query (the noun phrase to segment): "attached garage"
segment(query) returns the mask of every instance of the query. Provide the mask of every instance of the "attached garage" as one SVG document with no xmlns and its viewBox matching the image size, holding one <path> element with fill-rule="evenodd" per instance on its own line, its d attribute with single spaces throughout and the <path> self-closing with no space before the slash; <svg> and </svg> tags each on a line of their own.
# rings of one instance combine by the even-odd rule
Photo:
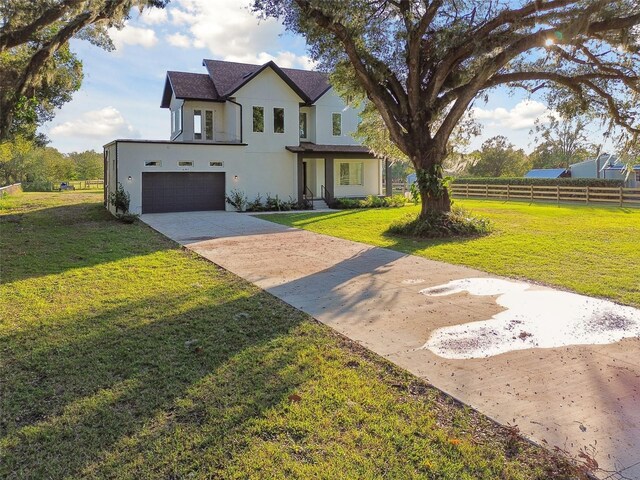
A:
<svg viewBox="0 0 640 480">
<path fill-rule="evenodd" d="M 225 174 L 220 172 L 142 172 L 142 213 L 156 213 L 194 211 L 225 210 Z"/>
</svg>

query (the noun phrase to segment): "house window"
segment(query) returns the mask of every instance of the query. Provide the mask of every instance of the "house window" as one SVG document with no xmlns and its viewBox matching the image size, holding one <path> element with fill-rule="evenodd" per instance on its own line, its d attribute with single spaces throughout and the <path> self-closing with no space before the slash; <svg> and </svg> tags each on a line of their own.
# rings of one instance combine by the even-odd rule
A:
<svg viewBox="0 0 640 480">
<path fill-rule="evenodd" d="M 299 124 L 300 138 L 307 138 L 307 113 L 305 112 L 300 112 L 299 119 Z"/>
<path fill-rule="evenodd" d="M 339 184 L 343 186 L 356 185 L 363 185 L 363 162 L 345 162 L 339 164 Z"/>
<path fill-rule="evenodd" d="M 202 114 L 201 110 L 194 110 L 194 139 L 198 140 L 202 139 Z"/>
<path fill-rule="evenodd" d="M 194 162 L 192 161 L 178 161 L 178 166 L 183 167 L 193 167 Z"/>
<path fill-rule="evenodd" d="M 223 167 L 224 163 L 221 161 L 209 161 L 210 167 Z"/>
<path fill-rule="evenodd" d="M 213 141 L 214 137 L 214 126 L 213 111 L 208 110 L 206 111 L 205 112 L 205 136 L 206 140 L 208 140 Z"/>
<path fill-rule="evenodd" d="M 273 116 L 274 122 L 273 129 L 274 133 L 284 133 L 284 108 L 274 108 L 273 111 L 274 118 Z"/>
<path fill-rule="evenodd" d="M 161 162 L 159 161 L 145 161 L 144 164 L 145 167 L 159 167 L 161 166 Z"/>
<path fill-rule="evenodd" d="M 332 116 L 332 135 L 335 136 L 341 136 L 342 134 L 342 114 L 340 113 L 333 113 Z"/>
<path fill-rule="evenodd" d="M 253 133 L 260 133 L 264 132 L 264 107 L 258 106 L 253 106 Z"/>
</svg>

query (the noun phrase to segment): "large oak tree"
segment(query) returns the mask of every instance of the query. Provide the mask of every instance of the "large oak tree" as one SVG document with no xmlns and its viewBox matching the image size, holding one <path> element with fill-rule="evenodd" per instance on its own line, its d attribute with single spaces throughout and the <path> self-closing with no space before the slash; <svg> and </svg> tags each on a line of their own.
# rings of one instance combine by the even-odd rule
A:
<svg viewBox="0 0 640 480">
<path fill-rule="evenodd" d="M 81 64 L 69 50 L 69 39 L 82 38 L 105 48 L 113 48 L 105 29 L 112 26 L 121 27 L 133 7 L 143 8 L 147 6 L 163 7 L 168 0 L 0 0 L 0 61 L 2 81 L 0 85 L 0 140 L 4 140 L 15 134 L 25 134 L 24 129 L 30 127 L 34 130 L 36 125 L 50 119 L 54 108 L 71 99 L 72 92 L 79 88 L 82 77 Z"/>
<path fill-rule="evenodd" d="M 263 15 L 283 19 L 286 27 L 306 37 L 313 58 L 329 71 L 348 71 L 354 87 L 361 90 L 376 107 L 389 131 L 390 138 L 415 166 L 422 198 L 422 215 L 450 210 L 450 200 L 442 179 L 442 164 L 447 154 L 447 144 L 452 133 L 474 101 L 496 87 L 507 86 L 546 94 L 548 103 L 564 115 L 583 113 L 609 120 L 611 125 L 624 128 L 632 136 L 640 133 L 639 110 L 640 34 L 640 3 L 635 0 L 262 0 L 254 0 L 253 8 Z"/>
</svg>

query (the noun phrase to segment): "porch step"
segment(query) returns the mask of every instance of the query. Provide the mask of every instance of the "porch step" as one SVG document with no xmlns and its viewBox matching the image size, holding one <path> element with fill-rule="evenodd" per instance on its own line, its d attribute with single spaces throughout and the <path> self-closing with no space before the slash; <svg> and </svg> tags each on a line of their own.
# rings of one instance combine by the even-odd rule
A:
<svg viewBox="0 0 640 480">
<path fill-rule="evenodd" d="M 311 202 L 313 203 L 313 208 L 314 210 L 323 209 L 328 209 L 328 206 L 324 200 L 325 199 L 315 199 Z"/>
</svg>

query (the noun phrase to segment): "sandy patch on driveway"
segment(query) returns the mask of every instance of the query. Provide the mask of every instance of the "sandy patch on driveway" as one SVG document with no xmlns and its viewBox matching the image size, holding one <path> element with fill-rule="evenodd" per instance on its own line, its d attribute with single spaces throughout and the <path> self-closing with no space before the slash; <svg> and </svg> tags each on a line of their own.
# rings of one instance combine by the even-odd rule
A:
<svg viewBox="0 0 640 480">
<path fill-rule="evenodd" d="M 488 357 L 516 350 L 559 347 L 571 345 L 610 344 L 631 337 L 640 337 L 640 310 L 606 301 L 572 293 L 538 287 L 532 284 L 495 278 L 467 278 L 420 290 L 421 294 L 428 296 L 444 296 L 464 292 L 477 296 L 496 296 L 496 303 L 505 309 L 486 320 L 444 327 L 434 330 L 423 347 L 442 357 L 452 359 L 467 359 Z"/>
</svg>

